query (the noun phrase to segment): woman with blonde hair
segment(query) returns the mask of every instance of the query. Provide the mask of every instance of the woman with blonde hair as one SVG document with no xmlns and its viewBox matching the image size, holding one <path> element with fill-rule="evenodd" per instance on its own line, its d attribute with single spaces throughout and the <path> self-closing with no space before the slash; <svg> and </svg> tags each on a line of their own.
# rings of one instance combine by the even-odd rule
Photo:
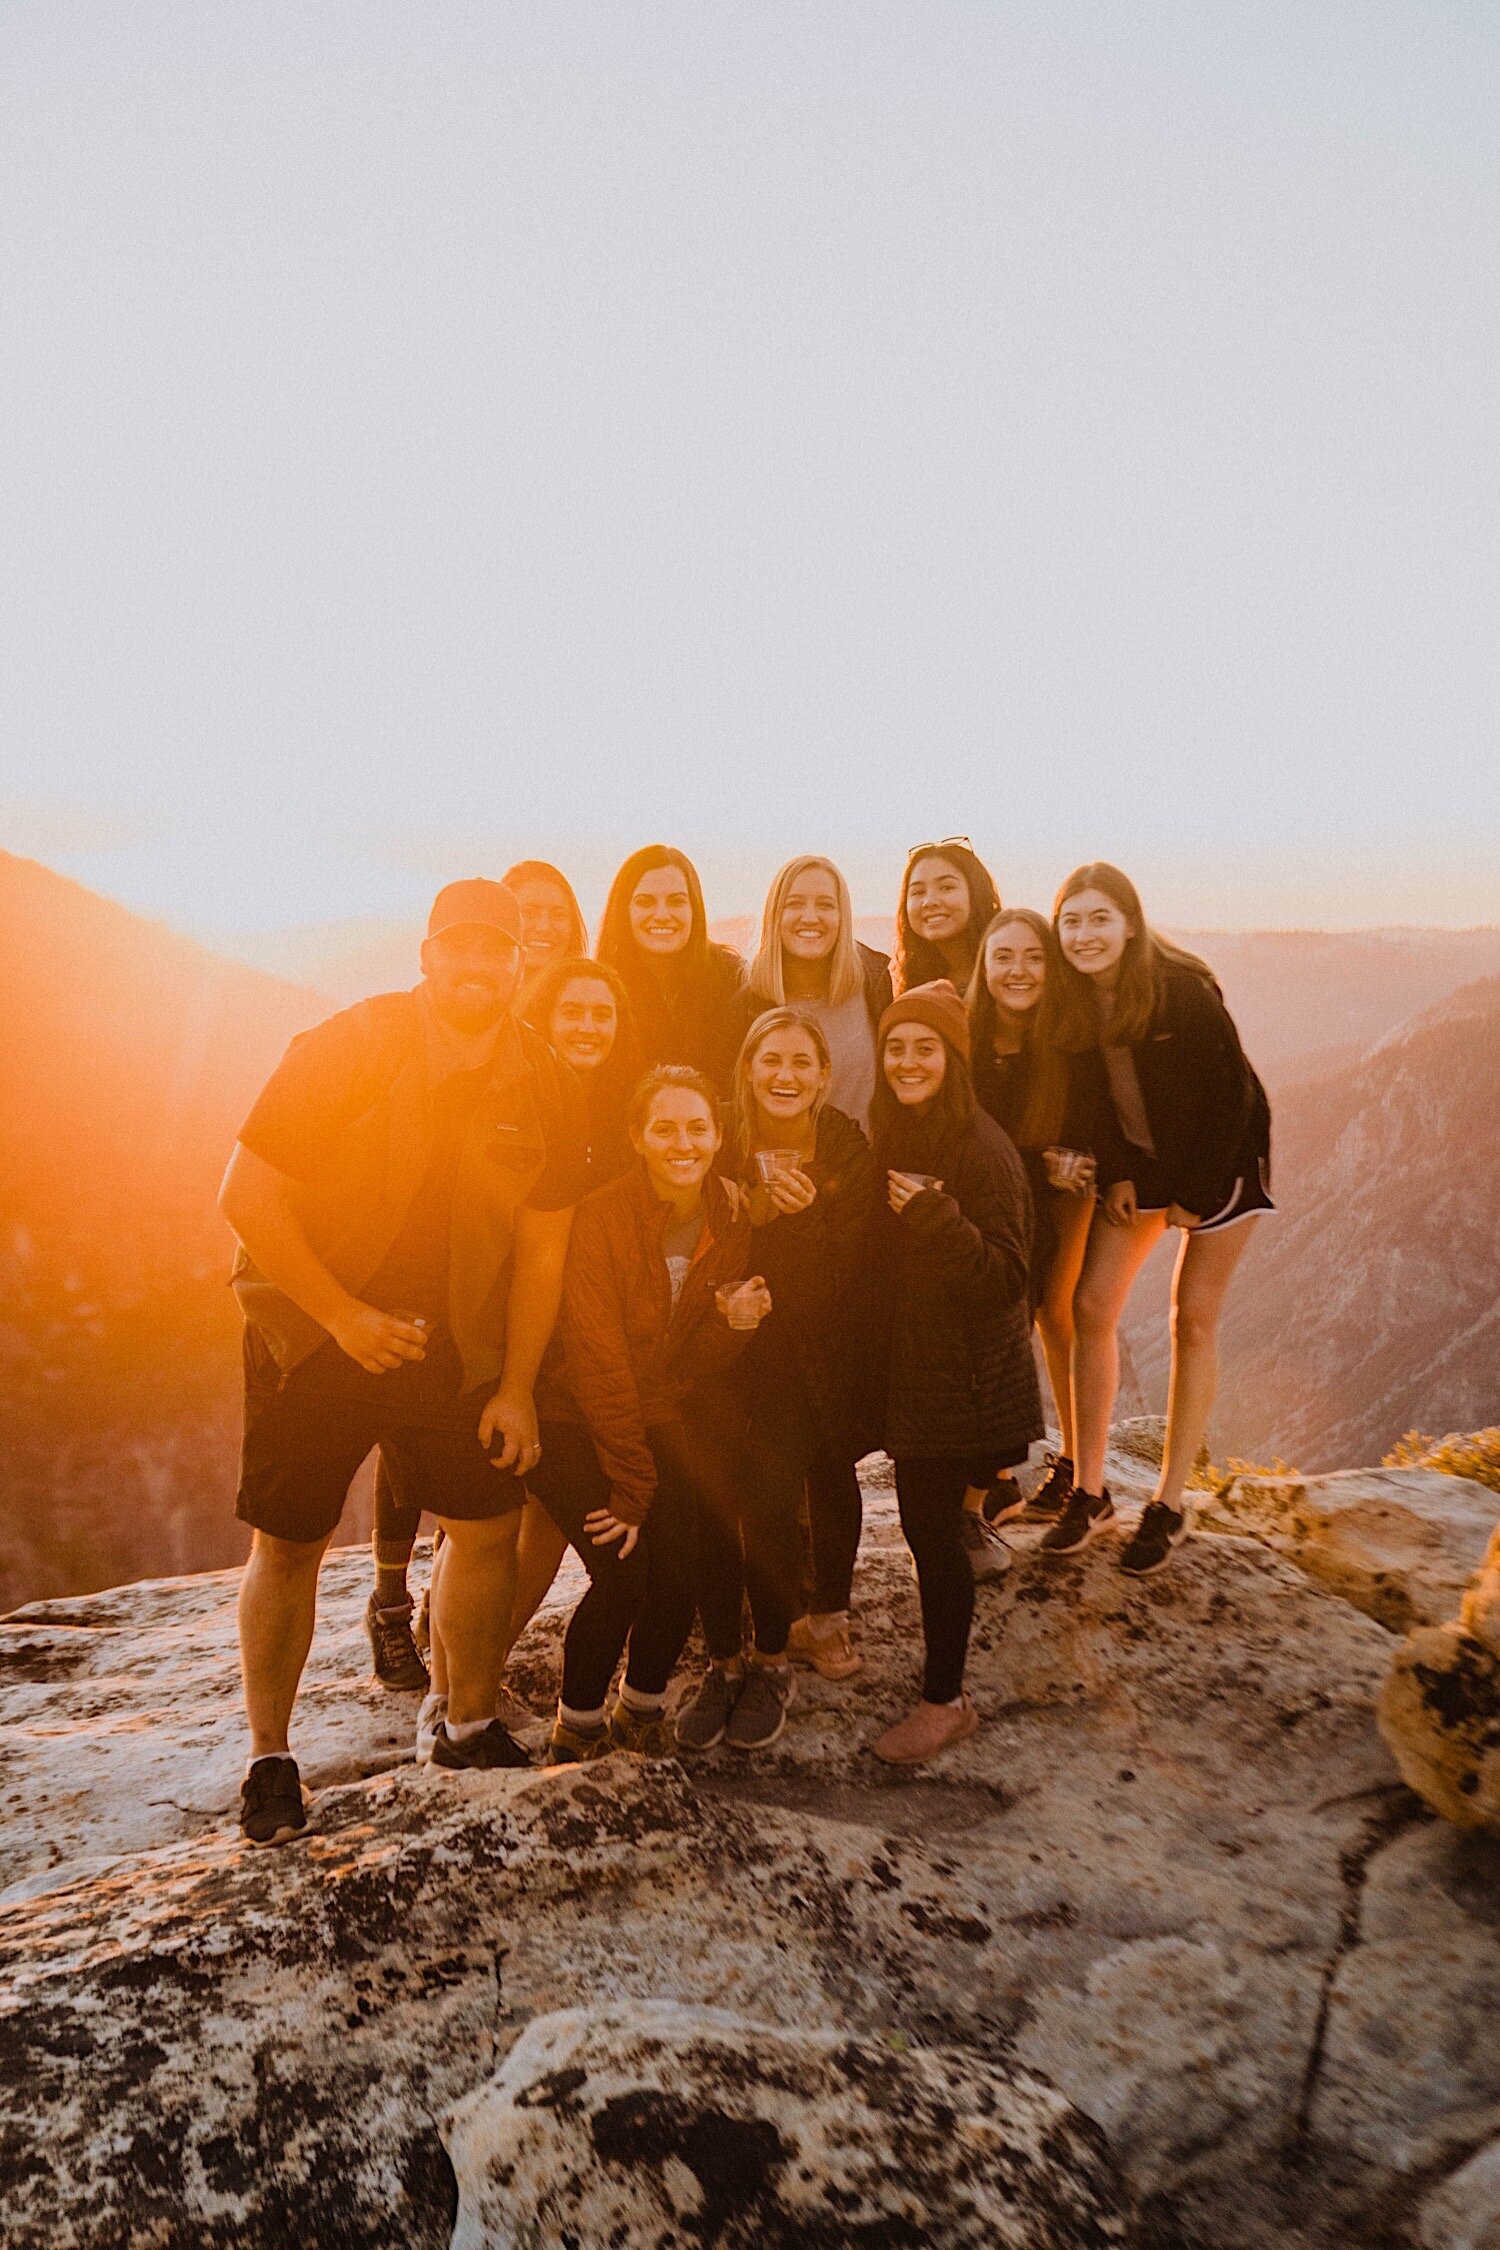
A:
<svg viewBox="0 0 1500 2250">
<path fill-rule="evenodd" d="M 767 1008 L 794 1005 L 817 1026 L 829 1049 L 831 1074 L 827 1098 L 835 1108 L 867 1130 L 876 1077 L 875 1027 L 892 996 L 889 958 L 856 940 L 848 885 L 833 861 L 819 855 L 802 855 L 787 862 L 775 876 L 766 899 L 759 942 L 742 1002 L 746 1027 Z"/>
</svg>

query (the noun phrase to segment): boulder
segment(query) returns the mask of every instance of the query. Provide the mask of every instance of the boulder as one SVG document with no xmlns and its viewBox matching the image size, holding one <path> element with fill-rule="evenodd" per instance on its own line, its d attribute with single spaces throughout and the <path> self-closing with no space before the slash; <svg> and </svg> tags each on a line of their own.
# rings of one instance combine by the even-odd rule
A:
<svg viewBox="0 0 1500 2250">
<path fill-rule="evenodd" d="M 460 2193 L 452 2250 L 518 2250 L 533 2242 L 628 2243 L 635 2250 L 664 2250 L 688 2240 L 747 2250 L 773 2245 L 967 2245 L 1046 2250 L 1125 2243 L 1131 2232 L 1102 2139 L 1056 2093 L 1028 2075 L 961 2051 L 940 2052 L 813 2025 L 789 2029 L 702 2007 L 650 2001 L 608 2008 L 567 2010 L 533 2020 L 494 2077 L 459 2104 L 443 2131 Z"/>
<path fill-rule="evenodd" d="M 1441 2185 L 1422 2207 L 1419 2231 L 1420 2250 L 1500 2250 L 1500 2140 L 1483 2149 Z"/>
<path fill-rule="evenodd" d="M 1500 1519 L 1500 1494 L 1470 1479 L 1409 1467 L 1341 1472 L 1317 1477 L 1241 1475 L 1196 1502 L 1196 1519 L 1202 1528 L 1257 1538 L 1394 1633 L 1450 1618 Z"/>
<path fill-rule="evenodd" d="M 1436 1811 L 1460 1827 L 1500 1831 L 1500 1530 L 1497 1526 L 1472 1581 L 1464 1591 L 1454 1620 L 1411 1633 L 1397 1652 L 1379 1701 L 1379 1726 L 1407 1782 Z"/>
</svg>

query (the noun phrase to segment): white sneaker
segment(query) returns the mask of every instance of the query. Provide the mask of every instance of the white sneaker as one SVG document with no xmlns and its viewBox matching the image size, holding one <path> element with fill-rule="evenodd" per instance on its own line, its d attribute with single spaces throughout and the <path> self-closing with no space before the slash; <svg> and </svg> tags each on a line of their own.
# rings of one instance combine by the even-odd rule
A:
<svg viewBox="0 0 1500 2250">
<path fill-rule="evenodd" d="M 497 1714 L 502 1724 L 513 1737 L 527 1747 L 535 1747 L 550 1736 L 550 1721 L 541 1717 L 503 1681 L 498 1694 Z"/>
<path fill-rule="evenodd" d="M 447 1696 L 431 1693 L 423 1701 L 418 1712 L 415 1742 L 415 1759 L 420 1766 L 432 1763 L 434 1744 L 437 1734 L 444 1724 L 447 1710 Z"/>
</svg>

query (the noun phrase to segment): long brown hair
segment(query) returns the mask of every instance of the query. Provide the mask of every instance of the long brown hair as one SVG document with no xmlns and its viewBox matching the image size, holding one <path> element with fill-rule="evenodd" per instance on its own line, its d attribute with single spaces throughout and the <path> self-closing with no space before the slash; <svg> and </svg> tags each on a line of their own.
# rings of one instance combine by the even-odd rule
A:
<svg viewBox="0 0 1500 2250">
<path fill-rule="evenodd" d="M 1110 1043 L 1137 1044 L 1145 1035 L 1163 997 L 1163 964 L 1170 963 L 1192 970 L 1218 993 L 1219 987 L 1211 969 L 1201 958 L 1163 937 L 1146 923 L 1139 895 L 1129 877 L 1110 863 L 1093 861 L 1074 870 L 1059 889 L 1052 914 L 1054 933 L 1065 902 L 1085 890 L 1098 890 L 1120 910 L 1130 926 L 1120 964 L 1109 1025 Z M 1088 980 L 1062 955 L 1061 968 L 1069 990 L 1091 1011 Z"/>
<path fill-rule="evenodd" d="M 634 892 L 644 874 L 673 865 L 682 869 L 690 902 L 691 918 L 687 943 L 679 957 L 685 980 L 693 983 L 701 974 L 707 957 L 709 941 L 701 881 L 692 860 L 683 852 L 660 842 L 642 847 L 628 857 L 613 878 L 601 921 L 596 951 L 598 960 L 615 969 L 633 991 L 649 968 L 649 959 L 638 945 L 631 927 L 629 907 Z"/>
<path fill-rule="evenodd" d="M 913 931 L 907 911 L 907 897 L 912 871 L 920 860 L 933 856 L 947 861 L 963 876 L 969 892 L 970 914 L 963 934 L 966 943 L 977 948 L 982 932 L 1002 904 L 992 876 L 968 843 L 954 839 L 914 846 L 908 854 L 901 882 L 896 923 L 896 941 L 891 965 L 893 990 L 898 997 L 919 984 L 939 979 L 952 980 L 952 970 L 938 947 Z"/>
<path fill-rule="evenodd" d="M 747 1163 L 753 1143 L 755 1104 L 749 1081 L 750 1066 L 759 1047 L 772 1033 L 794 1028 L 807 1034 L 826 1076 L 823 1090 L 815 1099 L 811 1110 L 814 1120 L 826 1101 L 831 1065 L 830 1051 L 823 1030 L 813 1017 L 792 1004 L 764 1010 L 751 1024 L 740 1047 L 732 1074 L 728 1139 L 738 1163 Z"/>
<path fill-rule="evenodd" d="M 884 1038 L 878 1044 L 876 1079 L 871 1105 L 871 1136 L 878 1166 L 882 1169 L 928 1168 L 919 1162 L 923 1156 L 938 1156 L 973 1119 L 977 1105 L 968 1062 L 944 1037 L 945 1071 L 943 1082 L 929 1110 L 917 1116 L 899 1102 L 886 1077 L 884 1066 Z"/>
<path fill-rule="evenodd" d="M 986 1059 L 992 1051 L 999 1010 L 986 978 L 986 958 L 991 934 L 1016 921 L 1031 929 L 1042 947 L 1045 964 L 1043 987 L 1036 1006 L 1016 1023 L 1026 1063 L 1026 1095 L 1017 1129 L 1018 1145 L 1032 1151 L 1054 1146 L 1061 1131 L 1066 1103 L 1069 1053 L 1092 1042 L 1092 1025 L 1084 1026 L 1064 975 L 1066 965 L 1054 928 L 1042 913 L 1022 906 L 997 911 L 984 931 L 966 997 L 973 1057 Z"/>
</svg>

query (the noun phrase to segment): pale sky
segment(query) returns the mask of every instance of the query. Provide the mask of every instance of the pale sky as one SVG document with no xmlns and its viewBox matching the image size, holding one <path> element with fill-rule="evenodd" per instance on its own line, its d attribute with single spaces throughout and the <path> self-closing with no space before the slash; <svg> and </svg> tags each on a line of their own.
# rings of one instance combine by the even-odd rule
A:
<svg viewBox="0 0 1500 2250">
<path fill-rule="evenodd" d="M 1067 0 L 293 1 L 9 0 L 0 15 L 0 840 L 211 941 L 313 919 L 415 912 L 441 879 L 545 855 L 574 872 L 591 907 L 623 852 L 662 833 L 698 857 L 715 915 L 753 909 L 782 857 L 817 848 L 843 860 L 862 912 L 889 908 L 907 844 L 970 832 L 1011 900 L 1043 904 L 1076 860 L 1107 855 L 1134 872 L 1156 918 L 1181 926 L 1500 920 L 1500 10 L 1490 1 Z"/>
</svg>

